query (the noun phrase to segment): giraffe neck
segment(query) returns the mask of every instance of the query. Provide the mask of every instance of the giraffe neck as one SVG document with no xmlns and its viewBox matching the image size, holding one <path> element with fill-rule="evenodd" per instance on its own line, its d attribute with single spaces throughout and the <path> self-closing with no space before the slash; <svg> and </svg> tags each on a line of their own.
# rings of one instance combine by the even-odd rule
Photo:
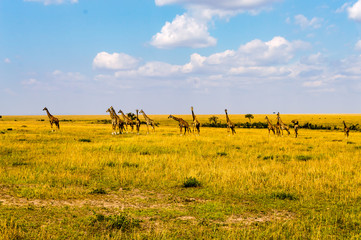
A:
<svg viewBox="0 0 361 240">
<path fill-rule="evenodd" d="M 347 128 L 346 124 L 343 120 L 344 128 Z"/>
<path fill-rule="evenodd" d="M 121 113 L 123 118 L 127 119 L 127 116 L 123 113 L 124 112 L 120 110 L 120 114 Z"/>
<path fill-rule="evenodd" d="M 136 110 L 136 117 L 137 121 L 139 121 L 138 114 L 138 110 Z"/>
<path fill-rule="evenodd" d="M 229 119 L 227 111 L 225 112 L 226 114 L 226 121 L 229 122 L 230 122 L 230 119 Z"/>
<path fill-rule="evenodd" d="M 197 120 L 196 119 L 196 117 L 193 111 L 193 110 L 192 108 L 192 113 L 193 121 Z"/>
<path fill-rule="evenodd" d="M 177 121 L 180 122 L 180 119 L 176 117 L 171 115 L 171 119 L 172 118 Z"/>
<path fill-rule="evenodd" d="M 49 109 L 45 109 L 49 118 L 51 119 L 53 117 L 48 110 Z"/>
<path fill-rule="evenodd" d="M 142 112 L 144 117 L 147 121 L 149 121 L 149 117 L 146 115 L 144 111 Z"/>
</svg>

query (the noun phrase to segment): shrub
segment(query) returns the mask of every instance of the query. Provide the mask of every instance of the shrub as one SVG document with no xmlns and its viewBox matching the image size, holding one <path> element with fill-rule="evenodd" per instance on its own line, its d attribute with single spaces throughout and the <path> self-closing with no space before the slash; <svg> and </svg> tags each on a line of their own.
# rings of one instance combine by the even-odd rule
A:
<svg viewBox="0 0 361 240">
<path fill-rule="evenodd" d="M 104 226 L 108 229 L 119 229 L 124 232 L 127 232 L 131 231 L 136 227 L 140 227 L 140 220 L 135 219 L 131 217 L 130 217 L 124 213 L 121 213 L 117 215 L 114 215 L 106 216 L 102 214 L 98 214 L 94 212 L 94 216 L 91 217 L 91 224 L 94 225 L 100 222 L 100 226 Z"/>
<path fill-rule="evenodd" d="M 312 159 L 312 156 L 300 155 L 299 155 L 295 157 L 297 158 L 295 159 L 303 161 L 307 161 Z"/>
<path fill-rule="evenodd" d="M 89 193 L 92 194 L 107 194 L 105 190 L 102 188 L 97 188 L 93 190 Z"/>
<path fill-rule="evenodd" d="M 91 140 L 89 139 L 79 139 L 79 142 L 91 142 Z"/>
<path fill-rule="evenodd" d="M 183 187 L 187 188 L 192 187 L 200 187 L 201 185 L 201 183 L 194 177 L 188 177 L 190 178 L 186 178 L 183 184 Z"/>
<path fill-rule="evenodd" d="M 273 198 L 283 200 L 296 200 L 298 199 L 294 194 L 282 192 L 277 192 L 279 193 L 272 193 L 271 196 Z"/>
</svg>

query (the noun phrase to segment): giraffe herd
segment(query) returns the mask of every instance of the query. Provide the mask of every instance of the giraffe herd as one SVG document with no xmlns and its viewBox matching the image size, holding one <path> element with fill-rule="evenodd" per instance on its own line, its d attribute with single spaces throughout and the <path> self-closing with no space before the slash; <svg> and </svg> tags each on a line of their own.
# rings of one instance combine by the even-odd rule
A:
<svg viewBox="0 0 361 240">
<path fill-rule="evenodd" d="M 138 135 L 139 134 L 141 122 L 139 119 L 138 113 L 143 114 L 144 119 L 147 126 L 147 134 L 149 134 L 149 126 L 153 127 L 152 128 L 153 132 L 155 132 L 155 121 L 148 117 L 143 110 L 136 110 L 136 116 L 135 120 L 128 116 L 121 110 L 118 111 L 121 115 L 123 119 L 119 117 L 112 106 L 106 110 L 110 115 L 112 126 L 112 135 L 121 134 L 125 132 L 128 133 L 128 126 L 130 126 L 133 133 L 134 129 L 134 125 L 136 129 Z M 269 137 L 272 131 L 274 135 L 283 136 L 284 129 L 290 136 L 290 131 L 288 126 L 283 122 L 280 116 L 279 111 L 277 114 L 277 123 L 273 124 L 271 120 L 266 116 L 267 123 L 269 135 Z M 173 119 L 179 123 L 180 131 L 181 136 L 182 135 L 182 131 L 184 128 L 184 134 L 192 132 L 189 123 L 183 119 L 169 114 L 168 119 Z M 194 113 L 193 107 L 191 107 L 193 132 L 197 131 L 197 134 L 200 134 L 200 127 L 201 125 Z M 60 128 L 59 119 L 50 114 L 49 110 L 46 107 L 42 110 L 47 112 L 51 127 L 54 132 L 53 125 L 54 123 L 59 130 Z M 227 126 L 227 132 L 232 132 L 232 135 L 236 134 L 235 128 L 235 124 L 230 120 L 228 114 L 227 109 L 225 109 L 226 120 Z M 295 138 L 299 137 L 298 136 L 299 124 L 298 120 L 291 120 L 294 130 Z M 350 129 L 343 120 L 345 138 L 348 138 Z"/>
</svg>

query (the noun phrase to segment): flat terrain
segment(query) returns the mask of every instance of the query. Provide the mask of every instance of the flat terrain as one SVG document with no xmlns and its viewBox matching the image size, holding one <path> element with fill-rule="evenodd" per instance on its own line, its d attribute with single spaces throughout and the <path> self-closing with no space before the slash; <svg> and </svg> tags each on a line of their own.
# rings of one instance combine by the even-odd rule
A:
<svg viewBox="0 0 361 240">
<path fill-rule="evenodd" d="M 0 121 L 0 239 L 166 239 L 361 239 L 361 132 L 351 131 L 347 140 L 341 130 L 319 130 L 299 129 L 299 139 L 293 135 L 280 137 L 269 135 L 267 129 L 236 129 L 237 134 L 232 136 L 223 128 L 201 128 L 201 135 L 190 134 L 180 136 L 177 123 L 166 116 L 150 116 L 160 123 L 154 134 L 146 134 L 146 125 L 141 126 L 140 134 L 130 133 L 119 135 L 111 135 L 111 125 L 103 120 L 110 120 L 109 116 L 56 116 L 61 120 L 59 131 L 52 132 L 47 116 L 4 116 Z M 289 123 L 294 119 L 315 124 L 342 127 L 343 119 L 349 124 L 361 123 L 361 115 L 281 115 L 284 122 Z M 243 115 L 230 115 L 232 122 L 247 122 Z M 197 116 L 202 123 L 207 122 L 210 115 Z M 264 121 L 265 115 L 255 115 L 254 121 Z M 223 124 L 225 115 L 218 115 Z M 191 116 L 182 116 L 190 122 Z M 270 117 L 275 123 L 275 114 Z"/>
</svg>

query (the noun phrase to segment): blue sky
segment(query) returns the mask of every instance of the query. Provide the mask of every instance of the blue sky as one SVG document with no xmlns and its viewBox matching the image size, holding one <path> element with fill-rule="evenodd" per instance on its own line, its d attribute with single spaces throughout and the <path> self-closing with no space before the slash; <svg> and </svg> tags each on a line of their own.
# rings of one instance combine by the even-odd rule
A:
<svg viewBox="0 0 361 240">
<path fill-rule="evenodd" d="M 105 114 L 105 110 L 111 105 L 126 112 L 132 112 L 141 108 L 149 114 L 188 114 L 192 105 L 198 114 L 221 114 L 227 107 L 230 114 L 282 112 L 280 113 L 361 113 L 357 103 L 361 102 L 361 0 L 346 1 L 334 0 L 305 1 L 289 0 L 76 0 L 0 0 L 0 115 L 12 115 L 43 114 L 42 109 L 46 106 L 54 115 L 67 114 Z"/>
</svg>

